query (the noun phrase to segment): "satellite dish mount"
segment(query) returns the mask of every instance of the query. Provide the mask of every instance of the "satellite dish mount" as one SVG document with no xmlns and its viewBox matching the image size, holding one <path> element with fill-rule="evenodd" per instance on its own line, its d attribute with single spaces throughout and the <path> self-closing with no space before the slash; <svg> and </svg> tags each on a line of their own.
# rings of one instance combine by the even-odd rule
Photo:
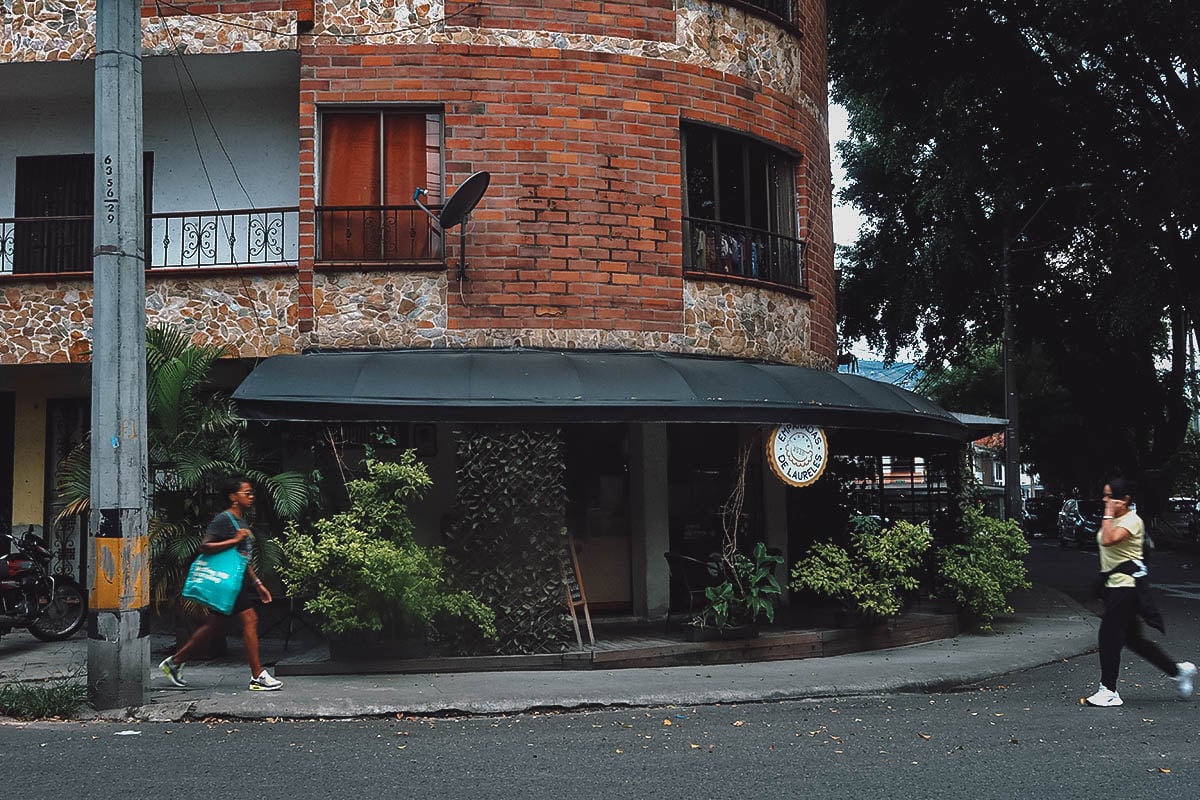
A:
<svg viewBox="0 0 1200 800">
<path fill-rule="evenodd" d="M 428 194 L 427 190 L 419 187 L 414 190 L 413 200 L 434 222 L 444 241 L 446 230 L 460 225 L 460 244 L 458 268 L 458 277 L 460 281 L 465 280 L 466 262 L 466 220 L 482 198 L 490 183 L 490 174 L 485 171 L 479 171 L 470 175 L 453 193 L 442 209 L 440 215 L 436 215 L 420 201 L 420 196 Z"/>
</svg>

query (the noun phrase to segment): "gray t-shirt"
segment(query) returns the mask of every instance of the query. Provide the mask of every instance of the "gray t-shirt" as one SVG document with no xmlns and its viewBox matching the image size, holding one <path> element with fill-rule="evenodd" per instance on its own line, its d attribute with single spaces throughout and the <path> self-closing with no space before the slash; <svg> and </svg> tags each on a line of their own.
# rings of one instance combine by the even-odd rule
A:
<svg viewBox="0 0 1200 800">
<path fill-rule="evenodd" d="M 224 511 L 214 517 L 208 526 L 203 542 L 207 543 L 232 540 L 239 529 L 244 528 L 249 529 L 249 525 L 244 518 L 236 518 L 230 511 Z M 254 538 L 252 534 L 237 544 L 237 550 L 249 559 L 253 556 Z"/>
</svg>

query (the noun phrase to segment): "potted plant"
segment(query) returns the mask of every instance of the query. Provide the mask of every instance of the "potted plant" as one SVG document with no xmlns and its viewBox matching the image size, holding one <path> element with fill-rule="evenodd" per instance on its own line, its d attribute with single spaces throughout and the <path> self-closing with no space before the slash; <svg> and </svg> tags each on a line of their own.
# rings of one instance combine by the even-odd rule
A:
<svg viewBox="0 0 1200 800">
<path fill-rule="evenodd" d="M 466 622 L 486 638 L 495 636 L 494 612 L 471 593 L 452 586 L 445 570 L 443 547 L 422 546 L 416 540 L 406 504 L 419 497 L 431 483 L 424 465 L 410 449 L 397 462 L 366 461 L 367 477 L 346 483 L 350 509 L 314 522 L 312 532 L 302 532 L 294 522 L 285 529 L 281 573 L 290 593 L 309 598 L 303 607 L 318 617 L 321 631 L 334 638 L 331 650 L 387 639 L 403 641 L 406 633 L 423 637 L 441 618 Z"/>
<path fill-rule="evenodd" d="M 739 550 L 738 541 L 743 518 L 746 476 L 755 442 L 745 442 L 739 453 L 733 487 L 721 510 L 723 546 L 715 565 L 725 580 L 705 589 L 706 607 L 692 619 L 688 630 L 692 639 L 751 637 L 757 635 L 757 623 L 761 616 L 774 622 L 775 607 L 782 594 L 780 585 L 774 574 L 775 569 L 784 563 L 783 558 L 770 552 L 764 542 L 757 542 L 750 556 Z"/>
<path fill-rule="evenodd" d="M 849 544 L 845 547 L 829 542 L 819 542 L 812 545 L 807 555 L 792 567 L 790 587 L 794 590 L 808 590 L 836 600 L 848 611 L 866 621 L 877 621 L 896 615 L 903 605 L 903 593 L 917 589 L 919 581 L 917 573 L 933 541 L 928 525 L 898 521 L 885 528 L 877 518 L 870 516 L 852 516 L 849 521 Z"/>
<path fill-rule="evenodd" d="M 725 581 L 705 589 L 707 605 L 693 620 L 689 630 L 693 639 L 726 638 L 738 636 L 751 637 L 757 635 L 757 623 L 761 616 L 769 622 L 774 622 L 775 607 L 781 595 L 781 587 L 774 574 L 775 569 L 783 563 L 783 557 L 770 553 L 764 542 L 758 542 L 749 556 L 736 551 L 730 558 L 732 565 L 724 564 Z"/>
</svg>

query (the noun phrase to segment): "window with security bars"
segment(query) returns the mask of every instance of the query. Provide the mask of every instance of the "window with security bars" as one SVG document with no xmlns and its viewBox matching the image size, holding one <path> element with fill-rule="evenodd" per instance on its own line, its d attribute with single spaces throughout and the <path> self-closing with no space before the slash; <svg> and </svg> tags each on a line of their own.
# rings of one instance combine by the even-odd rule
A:
<svg viewBox="0 0 1200 800">
<path fill-rule="evenodd" d="M 723 129 L 688 123 L 682 127 L 683 157 L 685 270 L 738 277 L 796 288 L 805 288 L 803 265 L 803 243 L 797 236 L 798 224 L 795 181 L 797 159 L 761 141 Z"/>
<path fill-rule="evenodd" d="M 15 159 L 15 217 L 0 220 L 0 273 L 21 275 L 90 272 L 93 264 L 94 160 L 92 153 L 80 154 L 20 156 Z M 145 153 L 143 165 L 143 185 L 145 209 L 148 215 L 152 207 L 152 153 Z"/>
</svg>

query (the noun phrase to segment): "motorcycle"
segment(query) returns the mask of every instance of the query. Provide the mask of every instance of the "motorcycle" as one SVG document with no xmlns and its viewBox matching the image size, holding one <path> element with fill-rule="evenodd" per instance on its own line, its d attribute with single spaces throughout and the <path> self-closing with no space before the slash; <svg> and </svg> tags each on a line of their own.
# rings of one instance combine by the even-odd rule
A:
<svg viewBox="0 0 1200 800">
<path fill-rule="evenodd" d="M 66 575 L 51 575 L 49 571 L 52 555 L 44 540 L 28 531 L 19 540 L 8 534 L 0 534 L 0 547 L 7 540 L 9 554 L 0 557 L 0 636 L 16 628 L 26 628 L 37 639 L 48 642 L 67 639 L 82 627 L 87 617 L 87 597 L 77 581 Z"/>
</svg>

